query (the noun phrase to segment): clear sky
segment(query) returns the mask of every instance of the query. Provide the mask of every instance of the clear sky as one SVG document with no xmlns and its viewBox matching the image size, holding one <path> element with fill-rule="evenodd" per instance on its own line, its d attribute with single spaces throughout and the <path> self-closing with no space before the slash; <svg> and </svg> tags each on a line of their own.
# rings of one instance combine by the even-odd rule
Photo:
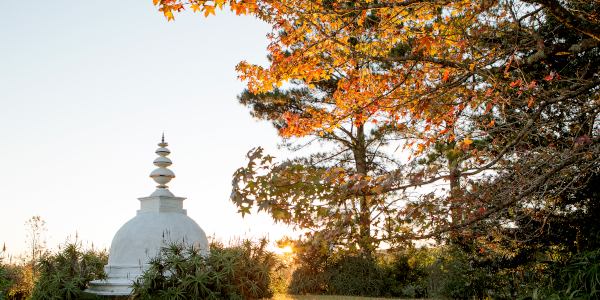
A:
<svg viewBox="0 0 600 300">
<path fill-rule="evenodd" d="M 189 214 L 209 235 L 213 234 L 226 241 L 232 237 L 269 235 L 273 239 L 289 231 L 281 225 L 274 225 L 266 215 L 242 219 L 229 199 L 232 172 L 245 163 L 245 154 L 250 148 L 260 145 L 276 155 L 277 136 L 270 124 L 253 120 L 246 109 L 237 103 L 236 95 L 245 87 L 238 79 L 234 67 L 241 60 L 264 64 L 269 27 L 250 17 L 241 17 L 225 13 L 206 19 L 202 15 L 180 14 L 174 22 L 167 22 L 149 0 L 135 1 L 4 1 L 2 7 L 3 15 L 0 19 L 0 149 L 0 245 L 5 242 L 9 252 L 17 254 L 25 249 L 25 221 L 34 215 L 40 215 L 47 223 L 47 240 L 51 248 L 78 232 L 80 239 L 108 248 L 113 235 L 121 225 L 134 216 L 139 206 L 138 197 L 147 196 L 154 190 L 154 183 L 148 176 L 153 168 L 154 151 L 164 129 L 171 151 L 172 169 L 177 176 L 170 184 L 173 194 L 189 198 L 183 203 Z"/>
</svg>

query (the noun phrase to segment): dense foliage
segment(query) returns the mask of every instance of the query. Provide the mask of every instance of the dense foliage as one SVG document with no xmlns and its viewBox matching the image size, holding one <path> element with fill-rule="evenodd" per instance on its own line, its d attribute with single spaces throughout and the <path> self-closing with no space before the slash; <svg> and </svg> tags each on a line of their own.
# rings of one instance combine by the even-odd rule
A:
<svg viewBox="0 0 600 300">
<path fill-rule="evenodd" d="M 38 269 L 39 275 L 36 280 L 31 299 L 81 299 L 84 295 L 83 291 L 91 280 L 101 279 L 106 276 L 102 267 L 107 264 L 108 254 L 104 251 L 98 251 L 93 249 L 83 250 L 80 243 L 74 242 L 63 245 L 57 253 L 48 255 L 39 259 L 38 264 Z"/>
<path fill-rule="evenodd" d="M 427 249 L 414 249 L 394 250 L 379 252 L 370 257 L 366 257 L 357 252 L 353 253 L 341 250 L 335 250 L 331 248 L 325 248 L 310 241 L 296 241 L 295 247 L 296 251 L 295 255 L 297 267 L 294 271 L 289 287 L 289 292 L 295 294 L 322 294 L 385 297 L 425 297 L 429 295 L 428 268 L 434 260 L 434 252 Z"/>
<path fill-rule="evenodd" d="M 0 260 L 0 300 L 2 300 L 7 299 L 8 295 L 8 291 L 11 285 L 12 285 L 12 281 L 10 277 L 9 276 L 7 267 L 2 263 L 2 260 Z"/>
<path fill-rule="evenodd" d="M 218 243 L 211 243 L 209 255 L 204 255 L 196 248 L 180 244 L 173 244 L 163 247 L 157 256 L 149 261 L 149 267 L 134 285 L 133 299 L 255 299 L 268 298 L 273 295 L 270 285 L 271 272 L 276 263 L 275 255 L 266 250 L 266 239 L 256 243 L 247 240 L 236 246 L 226 247 Z"/>
<path fill-rule="evenodd" d="M 250 163 L 235 173 L 232 199 L 243 214 L 253 207 L 270 212 L 274 219 L 309 229 L 323 231 L 327 239 L 358 246 L 368 253 L 379 240 L 396 243 L 415 238 L 443 238 L 449 231 L 453 234 L 493 219 L 505 224 L 514 221 L 508 211 L 513 208 L 552 206 L 551 193 L 579 189 L 599 169 L 598 116 L 600 19 L 597 14 L 599 2 L 574 0 L 480 1 L 388 1 L 287 0 L 207 1 L 155 0 L 167 18 L 187 7 L 208 15 L 227 4 L 237 13 L 250 13 L 271 25 L 268 67 L 241 62 L 237 69 L 249 86 L 239 100 L 249 107 L 253 116 L 272 122 L 285 141 L 317 140 L 330 145 L 324 150 L 295 160 L 273 163 L 271 157 L 256 152 L 249 155 Z M 408 188 L 427 186 L 437 192 L 408 194 Z"/>
<path fill-rule="evenodd" d="M 0 260 L 0 299 L 4 300 L 5 299 L 15 300 L 28 299 L 30 296 L 34 285 L 33 281 L 31 264 L 20 263 L 18 264 L 4 264 Z"/>
<path fill-rule="evenodd" d="M 170 21 L 174 13 L 188 8 L 209 15 L 226 5 L 239 14 L 250 14 L 270 24 L 267 67 L 242 61 L 236 69 L 247 84 L 239 99 L 255 118 L 268 121 L 277 129 L 285 147 L 301 151 L 299 157 L 278 162 L 259 147 L 248 153 L 248 164 L 234 172 L 232 199 L 243 215 L 255 209 L 269 212 L 274 219 L 303 229 L 313 249 L 299 252 L 301 264 L 291 285 L 297 292 L 340 293 L 372 295 L 391 290 L 382 278 L 391 279 L 376 250 L 384 243 L 396 250 L 419 239 L 432 240 L 442 245 L 422 278 L 429 278 L 425 293 L 459 299 L 482 298 L 512 299 L 522 297 L 596 298 L 596 266 L 592 260 L 599 248 L 600 124 L 600 0 L 395 1 L 297 0 L 157 0 L 153 1 Z M 414 280 L 414 294 L 420 293 L 423 281 Z"/>
<path fill-rule="evenodd" d="M 296 266 L 289 287 L 289 292 L 295 294 L 323 294 L 389 297 L 457 299 L 597 299 L 600 285 L 599 277 L 600 263 L 598 250 L 584 251 L 580 253 L 572 253 L 557 247 L 541 247 L 537 244 L 537 249 L 533 255 L 519 253 L 509 253 L 500 249 L 484 248 L 472 248 L 466 243 L 432 247 L 379 250 L 371 259 L 340 249 L 328 248 L 311 241 L 296 241 Z"/>
</svg>

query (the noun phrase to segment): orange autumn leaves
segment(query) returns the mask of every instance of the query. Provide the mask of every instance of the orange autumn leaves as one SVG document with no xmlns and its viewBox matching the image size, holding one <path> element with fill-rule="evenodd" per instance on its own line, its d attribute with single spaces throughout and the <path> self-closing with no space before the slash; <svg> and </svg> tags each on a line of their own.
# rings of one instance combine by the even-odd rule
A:
<svg viewBox="0 0 600 300">
<path fill-rule="evenodd" d="M 210 15 L 215 15 L 215 9 L 222 9 L 226 5 L 230 7 L 231 11 L 235 12 L 237 15 L 248 14 L 257 10 L 256 0 L 244 0 L 240 1 L 232 0 L 213 0 L 209 1 L 203 0 L 193 0 L 184 2 L 177 0 L 153 0 L 153 4 L 160 7 L 159 9 L 169 21 L 174 20 L 174 14 L 183 11 L 187 7 L 194 12 L 201 12 L 206 18 Z"/>
<path fill-rule="evenodd" d="M 434 141 L 441 138 L 455 140 L 458 133 L 451 129 L 466 108 L 483 105 L 485 100 L 474 87 L 456 82 L 475 73 L 476 66 L 488 63 L 486 59 L 493 50 L 472 52 L 463 32 L 473 27 L 478 13 L 485 8 L 476 0 L 455 1 L 451 3 L 431 1 L 358 1 L 354 2 L 307 0 L 216 0 L 212 1 L 196 0 L 185 2 L 178 0 L 153 0 L 170 21 L 174 14 L 188 8 L 207 17 L 226 6 L 238 14 L 251 14 L 271 24 L 273 29 L 268 36 L 270 43 L 267 50 L 270 60 L 269 66 L 260 66 L 243 61 L 236 66 L 240 79 L 246 81 L 250 93 L 264 93 L 286 84 L 300 85 L 312 89 L 322 81 L 335 80 L 338 87 L 324 98 L 321 104 L 312 106 L 300 113 L 285 112 L 280 117 L 287 125 L 279 130 L 282 137 L 297 137 L 316 134 L 324 134 L 346 124 L 363 125 L 368 123 L 401 128 L 411 128 L 411 135 L 420 140 L 417 152 L 421 152 Z"/>
</svg>

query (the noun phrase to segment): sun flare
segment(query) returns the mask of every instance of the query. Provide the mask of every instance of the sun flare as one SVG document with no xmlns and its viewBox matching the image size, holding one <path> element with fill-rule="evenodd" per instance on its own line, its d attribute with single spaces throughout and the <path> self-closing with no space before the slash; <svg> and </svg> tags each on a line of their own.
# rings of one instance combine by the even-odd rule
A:
<svg viewBox="0 0 600 300">
<path fill-rule="evenodd" d="M 293 253 L 293 249 L 291 245 L 285 245 L 287 246 L 280 247 L 276 247 L 274 250 L 275 253 L 279 255 L 289 254 Z"/>
</svg>

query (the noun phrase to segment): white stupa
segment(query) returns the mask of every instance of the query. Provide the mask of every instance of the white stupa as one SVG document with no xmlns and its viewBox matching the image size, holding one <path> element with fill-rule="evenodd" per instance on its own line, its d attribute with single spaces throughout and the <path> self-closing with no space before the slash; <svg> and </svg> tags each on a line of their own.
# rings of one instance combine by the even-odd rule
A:
<svg viewBox="0 0 600 300">
<path fill-rule="evenodd" d="M 208 250 L 208 243 L 205 233 L 194 220 L 187 216 L 186 211 L 183 207 L 183 202 L 186 198 L 174 196 L 169 190 L 167 184 L 176 176 L 168 167 L 173 163 L 167 157 L 170 153 L 163 136 L 156 153 L 160 156 L 154 160 L 154 164 L 157 168 L 151 172 L 150 177 L 158 184 L 157 188 L 150 196 L 139 198 L 141 206 L 136 215 L 122 226 L 115 235 L 111 244 L 108 263 L 104 268 L 108 278 L 104 280 L 97 280 L 90 282 L 90 287 L 85 291 L 95 294 L 117 296 L 130 294 L 133 282 L 140 276 L 147 267 L 147 262 L 157 254 L 160 248 L 170 242 L 182 242 L 199 248 L 206 254 Z"/>
</svg>

